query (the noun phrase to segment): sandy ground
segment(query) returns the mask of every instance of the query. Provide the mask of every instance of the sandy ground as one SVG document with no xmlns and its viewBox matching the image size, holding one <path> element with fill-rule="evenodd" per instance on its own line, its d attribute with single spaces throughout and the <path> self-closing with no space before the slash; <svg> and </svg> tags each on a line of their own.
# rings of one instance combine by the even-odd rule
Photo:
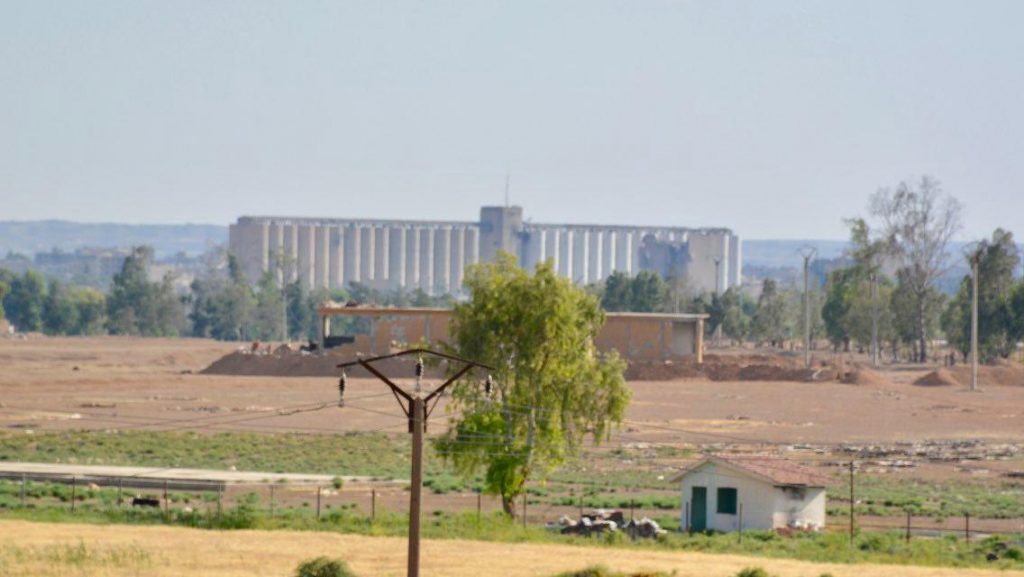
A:
<svg viewBox="0 0 1024 577">
<path fill-rule="evenodd" d="M 315 412 L 277 415 L 275 409 L 336 402 L 336 380 L 327 378 L 230 377 L 194 374 L 238 345 L 197 339 L 39 338 L 24 340 L 0 339 L 0 426 L 43 429 L 82 428 L 122 428 L 330 432 L 379 429 L 402 432 L 405 420 L 382 384 L 370 379 L 350 379 L 345 410 L 331 407 Z M 633 395 L 626 428 L 619 434 L 622 441 L 647 440 L 696 443 L 768 441 L 782 443 L 888 442 L 933 439 L 976 439 L 1024 442 L 1024 386 L 987 387 L 982 393 L 970 393 L 959 387 L 920 387 L 910 384 L 924 370 L 903 370 L 885 373 L 892 384 L 860 386 L 837 383 L 677 381 L 631 383 Z"/>
<path fill-rule="evenodd" d="M 240 531 L 218 532 L 169 527 L 145 527 L 44 524 L 15 521 L 0 521 L 0 564 L 3 574 L 12 577 L 81 575 L 85 569 L 89 575 L 105 577 L 126 577 L 130 575 L 212 577 L 278 577 L 292 574 L 299 562 L 322 554 L 346 560 L 357 574 L 385 577 L 405 575 L 406 543 L 404 539 L 309 532 L 273 531 Z M 827 572 L 836 577 L 942 577 L 1021 576 L 1024 572 L 914 567 L 861 564 L 852 566 L 736 556 L 538 544 L 515 544 L 452 540 L 428 540 L 422 545 L 423 577 L 477 577 L 484 574 L 506 577 L 545 577 L 591 564 L 603 564 L 618 570 L 652 570 L 675 571 L 678 577 L 729 577 L 745 567 L 759 566 L 780 577 L 813 577 Z M 108 559 L 119 555 L 121 561 L 90 564 L 88 560 L 57 569 L 50 558 L 63 547 L 75 548 L 81 546 Z M 145 551 L 144 558 L 135 560 L 125 551 Z"/>
</svg>

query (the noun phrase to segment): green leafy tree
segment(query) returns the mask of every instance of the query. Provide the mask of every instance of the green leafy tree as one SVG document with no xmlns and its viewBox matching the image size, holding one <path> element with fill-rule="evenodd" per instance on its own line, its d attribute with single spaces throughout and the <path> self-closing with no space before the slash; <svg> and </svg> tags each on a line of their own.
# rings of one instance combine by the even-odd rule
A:
<svg viewBox="0 0 1024 577">
<path fill-rule="evenodd" d="M 779 290 L 776 281 L 769 279 L 764 279 L 762 289 L 752 321 L 752 330 L 754 337 L 763 342 L 769 342 L 773 347 L 780 346 L 792 334 L 787 301 L 786 297 Z"/>
<path fill-rule="evenodd" d="M 978 310 L 979 322 L 979 358 L 986 362 L 998 357 L 1006 358 L 1012 353 L 1021 336 L 1015 325 L 1011 305 L 1011 299 L 1015 286 L 1013 274 L 1020 261 L 1019 252 L 1011 232 L 997 229 L 990 240 L 983 240 L 977 247 L 968 260 L 977 259 L 979 279 Z M 971 276 L 967 275 L 962 280 L 958 291 L 942 315 L 942 327 L 950 343 L 966 356 L 970 350 L 970 329 L 973 285 Z"/>
<path fill-rule="evenodd" d="M 734 341 L 743 341 L 748 337 L 751 330 L 752 317 L 756 308 L 756 303 L 746 297 L 738 287 L 731 287 L 720 295 L 711 295 L 710 303 L 704 309 L 709 315 L 707 330 L 708 334 L 713 333 L 720 324 L 725 337 Z"/>
<path fill-rule="evenodd" d="M 43 331 L 49 335 L 62 335 L 75 334 L 78 324 L 78 311 L 72 295 L 72 291 L 57 280 L 51 280 L 43 306 Z"/>
<path fill-rule="evenodd" d="M 630 310 L 634 312 L 656 312 L 664 309 L 668 294 L 668 286 L 657 272 L 644 270 L 639 272 L 633 280 L 631 288 L 631 305 Z"/>
<path fill-rule="evenodd" d="M 464 283 L 470 294 L 469 301 L 455 305 L 451 326 L 452 343 L 458 355 L 495 367 L 493 397 L 486 399 L 479 384 L 463 381 L 454 387 L 452 407 L 456 415 L 447 434 L 437 442 L 437 449 L 451 460 L 460 472 L 469 475 L 483 467 L 485 492 L 501 496 L 504 512 L 512 514 L 514 499 L 522 493 L 529 477 L 543 477 L 578 452 L 587 434 L 597 443 L 606 438 L 612 425 L 621 422 L 630 396 L 623 377 L 625 364 L 615 353 L 600 355 L 593 342 L 605 318 L 597 299 L 556 274 L 550 261 L 538 265 L 532 275 L 518 266 L 514 257 L 502 252 L 495 262 L 470 267 Z"/>
<path fill-rule="evenodd" d="M 212 267 L 203 278 L 197 278 L 191 285 L 191 311 L 189 315 L 192 325 L 192 335 L 202 337 L 210 337 L 221 340 L 244 340 L 250 338 L 249 324 L 254 302 L 252 290 L 245 279 L 235 255 L 228 253 L 223 258 L 226 265 L 226 276 L 220 265 Z"/>
<path fill-rule="evenodd" d="M 10 291 L 9 279 L 1 273 L 7 272 L 9 271 L 0 270 L 0 320 L 2 320 L 6 317 L 4 305 L 3 304 L 6 297 Z"/>
<path fill-rule="evenodd" d="M 283 340 L 287 337 L 284 325 L 284 318 L 285 312 L 283 295 L 280 289 L 276 273 L 272 271 L 266 271 L 257 283 L 254 306 L 251 314 L 250 331 L 251 337 L 260 340 Z"/>
<path fill-rule="evenodd" d="M 170 278 L 166 277 L 160 282 L 152 282 L 148 280 L 148 268 L 153 256 L 152 249 L 148 247 L 133 247 L 131 254 L 125 259 L 120 272 L 115 275 L 108 301 L 108 328 L 112 334 L 152 336 L 174 336 L 179 335 L 185 320 L 184 310 L 180 300 L 175 296 L 173 285 Z"/>
<path fill-rule="evenodd" d="M 911 311 L 900 311 L 896 316 L 903 318 L 912 315 L 914 323 L 915 355 L 918 362 L 927 361 L 928 341 L 935 323 L 930 323 L 930 307 L 934 306 L 937 280 L 946 272 L 949 263 L 948 244 L 961 225 L 961 205 L 952 197 L 944 195 L 939 184 L 935 179 L 925 176 L 916 183 L 901 182 L 896 188 L 879 190 L 871 199 L 870 212 L 878 220 L 881 246 L 885 247 L 887 256 L 899 264 L 902 276 L 899 281 L 903 296 L 898 301 L 900 305 L 910 307 Z"/>
<path fill-rule="evenodd" d="M 632 280 L 626 273 L 619 271 L 615 271 L 604 281 L 604 285 L 601 296 L 601 304 L 603 309 L 610 312 L 619 312 L 631 310 L 633 305 L 632 292 Z"/>
<path fill-rule="evenodd" d="M 47 293 L 47 284 L 43 275 L 36 271 L 28 270 L 21 276 L 11 276 L 9 292 L 4 299 L 4 308 L 9 319 L 20 331 L 27 332 L 42 331 L 44 327 L 43 318 L 43 311 Z"/>
<path fill-rule="evenodd" d="M 88 287 L 76 287 L 74 294 L 74 299 L 77 317 L 77 323 L 74 334 L 83 335 L 97 335 L 105 332 L 106 312 L 106 296 L 98 290 Z"/>
<path fill-rule="evenodd" d="M 921 323 L 923 322 L 926 335 L 938 333 L 940 325 L 940 316 L 944 306 L 944 296 L 936 289 L 931 287 L 925 292 L 923 297 L 920 296 L 915 273 L 905 268 L 896 272 L 897 284 L 891 294 L 890 309 L 895 339 L 891 342 L 895 358 L 899 342 L 908 345 L 912 352 L 910 359 L 916 362 L 922 362 L 922 351 L 920 343 Z M 919 307 L 923 302 L 923 309 Z"/>
</svg>

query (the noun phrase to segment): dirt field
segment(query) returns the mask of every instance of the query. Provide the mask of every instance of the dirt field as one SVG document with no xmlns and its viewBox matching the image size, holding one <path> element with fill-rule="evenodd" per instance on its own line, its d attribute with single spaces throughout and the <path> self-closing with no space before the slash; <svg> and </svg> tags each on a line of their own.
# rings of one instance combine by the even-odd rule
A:
<svg viewBox="0 0 1024 577">
<path fill-rule="evenodd" d="M 383 429 L 402 432 L 403 421 L 393 399 L 377 380 L 351 378 L 348 391 L 349 407 L 246 421 L 247 415 L 264 414 L 280 408 L 336 401 L 336 381 L 329 377 L 278 378 L 201 375 L 196 373 L 239 345 L 192 339 L 68 338 L 39 338 L 27 340 L 0 339 L 0 391 L 0 426 L 39 429 L 86 428 L 134 428 L 277 431 L 341 431 Z M 882 384 L 854 385 L 830 382 L 680 380 L 630 383 L 634 393 L 622 441 L 665 441 L 696 444 L 757 442 L 830 444 L 845 443 L 883 443 L 943 439 L 981 439 L 991 442 L 1024 442 L 1024 386 L 989 386 L 981 393 L 968 393 L 961 387 L 922 387 L 911 384 L 928 370 L 906 369 L 886 372 Z"/>
<path fill-rule="evenodd" d="M 342 558 L 359 574 L 385 577 L 405 575 L 405 540 L 394 538 L 357 536 L 314 532 L 207 531 L 179 528 L 43 524 L 0 520 L 0 572 L 9 577 L 60 577 L 85 574 L 104 577 L 150 576 L 231 577 L 279 577 L 292 574 L 298 562 L 320 555 Z M 888 577 L 894 575 L 913 577 L 968 577 L 1024 575 L 1020 572 L 874 565 L 839 565 L 725 555 L 578 547 L 555 545 L 491 543 L 459 540 L 429 541 L 424 542 L 422 574 L 426 577 L 477 577 L 481 575 L 499 575 L 503 577 L 545 577 L 591 564 L 603 564 L 615 569 L 676 571 L 678 577 L 729 577 L 745 567 L 759 566 L 780 577 L 813 577 L 827 572 L 836 577 Z M 67 564 L 54 561 L 67 558 Z"/>
</svg>

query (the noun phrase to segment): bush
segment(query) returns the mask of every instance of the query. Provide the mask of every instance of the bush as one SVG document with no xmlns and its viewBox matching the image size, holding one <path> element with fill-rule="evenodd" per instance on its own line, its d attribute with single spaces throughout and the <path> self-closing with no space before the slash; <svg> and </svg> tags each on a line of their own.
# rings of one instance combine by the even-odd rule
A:
<svg viewBox="0 0 1024 577">
<path fill-rule="evenodd" d="M 771 577 L 767 571 L 760 567 L 749 567 L 742 570 L 736 574 L 736 577 Z"/>
<path fill-rule="evenodd" d="M 343 561 L 324 557 L 319 557 L 314 559 L 306 561 L 300 564 L 296 572 L 296 577 L 355 577 L 349 568 Z"/>
<path fill-rule="evenodd" d="M 332 480 L 332 486 L 333 486 L 335 490 L 340 490 L 342 488 L 343 484 L 343 479 L 339 476 L 335 476 Z"/>
</svg>

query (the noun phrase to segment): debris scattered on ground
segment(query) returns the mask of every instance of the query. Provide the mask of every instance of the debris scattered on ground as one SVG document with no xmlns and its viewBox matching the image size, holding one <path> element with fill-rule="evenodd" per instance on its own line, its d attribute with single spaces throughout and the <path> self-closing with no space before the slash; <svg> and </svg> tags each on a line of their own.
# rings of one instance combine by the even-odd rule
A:
<svg viewBox="0 0 1024 577">
<path fill-rule="evenodd" d="M 562 516 L 556 523 L 548 525 L 550 529 L 558 531 L 562 534 L 567 534 L 585 536 L 599 535 L 621 531 L 634 539 L 643 538 L 654 538 L 667 532 L 655 521 L 646 517 L 636 520 L 632 519 L 626 522 L 622 511 L 598 509 L 587 515 L 583 515 L 578 521 L 568 516 Z"/>
</svg>

